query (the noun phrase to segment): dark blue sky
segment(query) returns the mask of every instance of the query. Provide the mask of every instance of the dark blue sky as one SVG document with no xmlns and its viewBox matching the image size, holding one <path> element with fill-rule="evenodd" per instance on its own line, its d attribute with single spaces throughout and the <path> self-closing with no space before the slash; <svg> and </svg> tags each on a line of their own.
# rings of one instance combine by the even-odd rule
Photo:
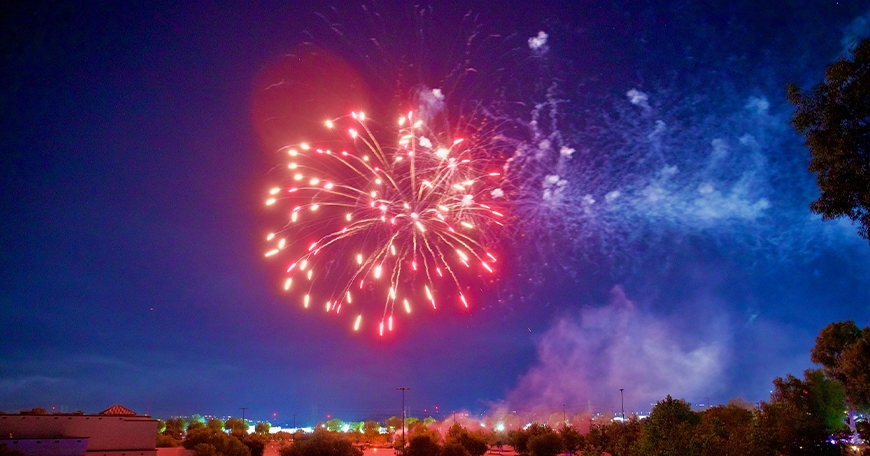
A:
<svg viewBox="0 0 870 456">
<path fill-rule="evenodd" d="M 773 378 L 810 367 L 808 352 L 818 331 L 832 321 L 850 319 L 870 325 L 870 248 L 847 222 L 822 222 L 806 209 L 815 192 L 801 139 L 786 125 L 791 109 L 783 100 L 786 81 L 811 86 L 851 38 L 870 35 L 870 11 L 863 2 L 814 1 L 798 7 L 784 1 L 760 10 L 753 2 L 649 3 L 624 1 L 544 4 L 433 3 L 422 16 L 411 7 L 384 4 L 331 8 L 298 2 L 186 7 L 100 4 L 7 6 L 2 24 L 2 159 L 0 293 L 4 348 L 0 361 L 0 411 L 39 407 L 96 412 L 116 403 L 161 417 L 177 414 L 236 414 L 245 406 L 249 417 L 287 422 L 294 412 L 305 425 L 330 415 L 353 420 L 397 414 L 399 385 L 413 388 L 405 399 L 415 415 L 462 409 L 480 411 L 566 405 L 572 410 L 611 411 L 621 387 L 626 389 L 626 410 L 644 410 L 667 393 L 693 402 L 766 399 Z M 345 320 L 302 309 L 281 292 L 280 269 L 262 257 L 272 217 L 263 204 L 281 160 L 264 146 L 261 121 L 251 112 L 268 76 L 306 41 L 330 52 L 358 74 L 376 113 L 409 100 L 411 88 L 442 86 L 458 110 L 472 103 L 511 119 L 505 132 L 524 159 L 505 257 L 514 265 L 468 314 L 448 310 L 403 322 L 402 330 L 387 339 L 351 333 Z M 530 123 L 535 105 L 558 99 L 558 123 Z M 490 39 L 473 41 L 467 64 L 464 43 L 476 29 Z M 532 50 L 527 39 L 546 31 L 547 46 Z M 475 76 L 451 77 L 450 69 L 475 67 Z M 558 154 L 561 146 L 577 150 L 571 157 Z"/>
</svg>

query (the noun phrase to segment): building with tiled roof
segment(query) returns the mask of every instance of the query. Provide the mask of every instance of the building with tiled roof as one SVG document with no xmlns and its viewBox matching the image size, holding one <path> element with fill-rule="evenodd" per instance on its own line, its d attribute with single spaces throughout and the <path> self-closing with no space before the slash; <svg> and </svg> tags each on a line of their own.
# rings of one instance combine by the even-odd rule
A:
<svg viewBox="0 0 870 456">
<path fill-rule="evenodd" d="M 129 416 L 136 416 L 136 413 L 129 409 L 125 407 L 118 404 L 116 404 L 111 407 L 99 413 L 99 415 Z"/>
<path fill-rule="evenodd" d="M 16 449 L 30 456 L 156 456 L 157 421 L 148 416 L 138 415 L 131 410 L 120 405 L 115 405 L 97 414 L 68 413 L 50 414 L 27 412 L 12 414 L 0 414 L 0 443 L 5 443 L 8 449 Z"/>
</svg>

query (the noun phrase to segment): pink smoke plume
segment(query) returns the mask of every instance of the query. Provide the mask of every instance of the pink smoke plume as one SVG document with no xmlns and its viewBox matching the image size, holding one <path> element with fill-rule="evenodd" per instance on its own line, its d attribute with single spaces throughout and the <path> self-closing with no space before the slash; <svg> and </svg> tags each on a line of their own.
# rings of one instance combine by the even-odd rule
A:
<svg viewBox="0 0 870 456">
<path fill-rule="evenodd" d="M 578 314 L 560 317 L 537 341 L 537 363 L 519 379 L 516 388 L 509 392 L 504 401 L 494 404 L 487 416 L 479 422 L 489 429 L 500 426 L 511 430 L 531 422 L 546 423 L 556 428 L 566 420 L 583 431 L 595 417 L 619 415 L 621 411 L 620 387 L 624 389 L 626 417 L 639 412 L 648 412 L 652 404 L 670 395 L 679 398 L 703 397 L 718 390 L 728 351 L 728 335 L 717 322 L 689 322 L 696 331 L 686 335 L 684 318 L 654 316 L 637 308 L 626 296 L 620 286 L 612 288 L 610 304 L 601 308 L 585 307 Z"/>
</svg>

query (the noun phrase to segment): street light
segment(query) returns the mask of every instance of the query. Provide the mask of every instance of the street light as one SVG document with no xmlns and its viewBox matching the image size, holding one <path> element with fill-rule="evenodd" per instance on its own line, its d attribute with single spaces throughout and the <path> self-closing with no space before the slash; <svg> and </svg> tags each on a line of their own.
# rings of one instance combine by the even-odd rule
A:
<svg viewBox="0 0 870 456">
<path fill-rule="evenodd" d="M 623 424 L 625 420 L 624 407 L 624 398 L 623 393 L 624 389 L 622 388 L 620 388 L 621 402 L 621 406 L 622 420 Z"/>
<path fill-rule="evenodd" d="M 405 391 L 410 390 L 410 388 L 406 387 L 400 387 L 395 389 L 402 391 L 402 455 L 405 456 L 405 400 L 404 402 L 405 396 Z"/>
</svg>

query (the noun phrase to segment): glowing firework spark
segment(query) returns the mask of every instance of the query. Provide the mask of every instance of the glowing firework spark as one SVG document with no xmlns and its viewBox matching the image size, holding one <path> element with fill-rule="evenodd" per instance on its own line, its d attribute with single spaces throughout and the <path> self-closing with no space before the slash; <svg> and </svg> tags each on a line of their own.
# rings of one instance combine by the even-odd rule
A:
<svg viewBox="0 0 870 456">
<path fill-rule="evenodd" d="M 397 137 L 392 144 L 383 144 L 371 130 L 364 114 L 358 113 L 324 122 L 326 127 L 336 132 L 346 148 L 326 149 L 315 143 L 303 143 L 287 148 L 289 177 L 287 184 L 270 190 L 266 205 L 289 201 L 288 222 L 281 231 L 267 235 L 270 245 L 266 257 L 287 255 L 290 259 L 283 288 L 291 293 L 300 288 L 305 308 L 312 301 L 323 303 L 326 311 L 340 313 L 343 307 L 356 306 L 353 328 L 358 331 L 364 320 L 362 306 L 383 302 L 383 313 L 375 320 L 379 333 L 393 330 L 393 309 L 396 302 L 409 315 L 414 303 L 424 301 L 435 307 L 438 297 L 453 298 L 465 309 L 469 304 L 461 286 L 466 277 L 494 273 L 496 258 L 482 244 L 488 230 L 502 225 L 503 211 L 481 201 L 490 198 L 492 181 L 500 175 L 488 166 L 487 154 L 475 148 L 473 142 L 441 136 L 410 112 L 398 120 Z"/>
</svg>

